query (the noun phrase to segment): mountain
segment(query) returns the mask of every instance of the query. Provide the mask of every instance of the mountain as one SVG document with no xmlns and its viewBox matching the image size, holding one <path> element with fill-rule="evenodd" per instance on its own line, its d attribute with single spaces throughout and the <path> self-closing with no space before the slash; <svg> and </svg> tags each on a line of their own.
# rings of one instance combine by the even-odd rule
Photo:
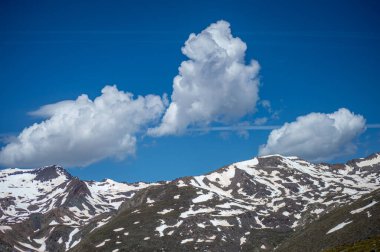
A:
<svg viewBox="0 0 380 252">
<path fill-rule="evenodd" d="M 380 249 L 380 152 L 365 158 L 352 160 L 344 164 L 313 164 L 296 157 L 285 157 L 278 155 L 264 156 L 226 166 L 208 174 L 155 183 L 121 183 L 108 179 L 101 182 L 84 181 L 72 176 L 60 166 L 49 166 L 37 169 L 7 169 L 0 171 L 0 251 L 209 251 L 321 251 L 326 250 L 337 251 L 341 248 L 353 247 L 362 242 L 371 248 Z"/>
</svg>

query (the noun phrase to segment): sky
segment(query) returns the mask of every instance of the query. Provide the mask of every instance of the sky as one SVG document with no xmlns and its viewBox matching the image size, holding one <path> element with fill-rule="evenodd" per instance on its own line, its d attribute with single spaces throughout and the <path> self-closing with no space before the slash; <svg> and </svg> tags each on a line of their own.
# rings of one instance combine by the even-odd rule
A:
<svg viewBox="0 0 380 252">
<path fill-rule="evenodd" d="M 170 180 L 178 177 L 202 174 L 232 163 L 257 156 L 277 153 L 300 157 L 315 162 L 342 162 L 380 151 L 379 75 L 380 49 L 380 1 L 226 1 L 11 1 L 3 0 L 0 5 L 0 167 L 34 168 L 52 164 L 63 165 L 72 174 L 86 180 L 99 180 L 106 178 L 128 182 Z"/>
</svg>

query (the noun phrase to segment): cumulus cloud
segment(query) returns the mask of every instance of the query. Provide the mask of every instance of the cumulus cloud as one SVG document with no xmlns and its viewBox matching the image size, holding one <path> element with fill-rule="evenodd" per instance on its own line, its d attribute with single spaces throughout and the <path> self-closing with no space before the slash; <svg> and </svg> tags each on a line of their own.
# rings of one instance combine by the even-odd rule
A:
<svg viewBox="0 0 380 252">
<path fill-rule="evenodd" d="M 351 154 L 356 151 L 356 146 L 353 141 L 365 130 L 365 120 L 361 115 L 357 115 L 344 108 L 342 108 L 332 114 L 316 113 L 311 113 L 307 115 L 298 117 L 294 122 L 284 124 L 281 128 L 273 130 L 269 136 L 266 144 L 261 146 L 259 150 L 259 155 L 276 154 L 289 155 L 293 155 L 314 161 L 321 161 L 330 160 L 337 157 Z"/>
<path fill-rule="evenodd" d="M 256 103 L 258 100 L 258 79 L 259 65 L 256 61 L 252 60 L 247 65 L 245 62 L 245 54 L 247 46 L 240 38 L 232 36 L 229 22 L 224 21 L 219 21 L 212 24 L 200 33 L 196 35 L 192 32 L 182 49 L 182 53 L 190 59 L 182 62 L 179 68 L 179 74 L 174 78 L 173 85 L 173 92 L 171 96 L 171 102 L 163 117 L 161 124 L 157 127 L 150 129 L 149 134 L 154 136 L 158 136 L 183 133 L 190 126 L 199 126 L 204 127 L 212 122 L 223 123 L 235 122 L 247 114 L 254 111 Z"/>
<path fill-rule="evenodd" d="M 101 90 L 102 94 L 92 101 L 84 93 L 75 100 L 68 100 L 44 106 L 31 114 L 46 118 L 43 122 L 34 124 L 23 131 L 0 151 L 0 164 L 10 166 L 33 167 L 56 163 L 67 166 L 84 166 L 105 158 L 111 157 L 122 159 L 129 155 L 133 155 L 136 148 L 136 138 L 138 134 L 144 131 L 154 122 L 159 120 L 165 110 L 165 99 L 155 95 L 133 97 L 133 94 L 119 91 L 116 86 L 106 86 Z"/>
</svg>

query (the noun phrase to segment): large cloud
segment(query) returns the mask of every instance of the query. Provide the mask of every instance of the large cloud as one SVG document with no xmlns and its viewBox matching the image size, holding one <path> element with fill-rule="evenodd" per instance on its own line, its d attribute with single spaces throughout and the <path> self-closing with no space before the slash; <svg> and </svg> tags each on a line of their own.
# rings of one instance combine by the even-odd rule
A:
<svg viewBox="0 0 380 252">
<path fill-rule="evenodd" d="M 295 155 L 313 161 L 323 161 L 353 153 L 357 149 L 353 141 L 359 135 L 365 130 L 365 119 L 360 115 L 356 115 L 344 108 L 342 108 L 331 114 L 315 113 L 311 113 L 307 115 L 298 117 L 295 122 L 285 123 L 281 128 L 273 130 L 269 136 L 266 144 L 261 146 L 259 150 L 260 155 L 274 154 Z"/>
<path fill-rule="evenodd" d="M 171 102 L 159 126 L 149 130 L 149 135 L 158 136 L 173 134 L 181 134 L 190 126 L 205 126 L 212 122 L 227 123 L 236 121 L 248 113 L 253 112 L 258 98 L 258 78 L 259 66 L 257 62 L 253 60 L 248 64 L 245 64 L 245 52 L 247 48 L 246 44 L 238 38 L 231 35 L 230 24 L 225 21 L 219 21 L 216 23 L 212 24 L 199 34 L 191 34 L 182 49 L 183 54 L 190 59 L 182 62 L 179 68 L 179 74 L 174 78 L 173 85 L 173 92 L 171 98 Z"/>
<path fill-rule="evenodd" d="M 31 114 L 47 118 L 46 120 L 24 129 L 17 138 L 0 150 L 0 163 L 9 166 L 16 166 L 29 167 L 56 163 L 68 166 L 84 166 L 108 157 L 115 157 L 121 159 L 134 153 L 136 146 L 136 134 L 147 128 L 149 123 L 159 119 L 162 115 L 165 109 L 164 101 L 159 96 L 149 95 L 144 97 L 140 96 L 134 99 L 132 94 L 120 91 L 114 86 L 107 86 L 102 89 L 102 95 L 92 101 L 85 95 L 81 95 L 75 100 L 64 101 L 44 106 Z"/>
</svg>

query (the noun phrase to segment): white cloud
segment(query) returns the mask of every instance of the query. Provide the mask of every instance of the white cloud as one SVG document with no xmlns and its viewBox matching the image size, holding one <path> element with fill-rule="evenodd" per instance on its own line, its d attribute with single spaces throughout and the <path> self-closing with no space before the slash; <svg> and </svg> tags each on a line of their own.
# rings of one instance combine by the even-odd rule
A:
<svg viewBox="0 0 380 252">
<path fill-rule="evenodd" d="M 135 100 L 132 94 L 119 91 L 116 86 L 105 86 L 102 90 L 102 95 L 91 101 L 85 93 L 74 100 L 68 100 L 44 106 L 31 114 L 47 118 L 42 123 L 36 123 L 22 131 L 17 138 L 1 149 L 0 154 L 0 164 L 10 166 L 33 167 L 49 164 L 58 164 L 68 166 L 84 166 L 108 157 L 113 157 L 121 159 L 134 154 L 136 146 L 136 136 L 152 123 L 160 118 L 165 110 L 164 99 L 154 95 L 138 96 Z"/>
<path fill-rule="evenodd" d="M 216 23 L 212 24 L 199 34 L 191 34 L 182 49 L 183 54 L 190 59 L 182 62 L 179 68 L 179 74 L 174 78 L 173 85 L 173 92 L 171 98 L 171 102 L 159 126 L 149 130 L 149 135 L 158 136 L 183 133 L 190 126 L 196 126 L 205 127 L 212 122 L 225 123 L 235 122 L 247 114 L 254 111 L 256 103 L 258 100 L 258 79 L 259 65 L 256 61 L 252 60 L 249 64 L 245 64 L 245 54 L 247 47 L 245 43 L 239 38 L 231 36 L 230 24 L 225 21 L 219 21 Z"/>
<path fill-rule="evenodd" d="M 261 146 L 259 150 L 259 155 L 275 154 L 290 155 L 295 155 L 313 161 L 323 161 L 346 155 L 355 152 L 356 146 L 353 141 L 359 135 L 365 130 L 365 119 L 360 115 L 356 115 L 344 108 L 342 108 L 331 114 L 315 113 L 311 113 L 307 115 L 298 117 L 294 122 L 284 124 L 281 128 L 273 130 L 269 136 L 266 144 Z"/>
</svg>

